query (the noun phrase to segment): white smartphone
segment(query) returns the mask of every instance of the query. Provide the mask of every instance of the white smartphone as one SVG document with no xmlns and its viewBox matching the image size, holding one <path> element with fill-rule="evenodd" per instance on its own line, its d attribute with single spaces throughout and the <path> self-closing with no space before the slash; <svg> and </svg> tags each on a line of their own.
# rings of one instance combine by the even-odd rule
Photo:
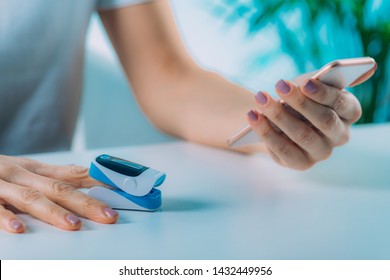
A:
<svg viewBox="0 0 390 280">
<path fill-rule="evenodd" d="M 342 59 L 333 61 L 323 66 L 320 70 L 316 71 L 312 78 L 316 79 L 328 85 L 341 89 L 354 86 L 356 82 L 362 83 L 370 77 L 368 74 L 376 69 L 376 63 L 374 59 L 370 57 L 362 57 L 358 58 Z M 248 124 L 247 124 L 232 134 L 227 140 L 228 145 L 231 147 L 239 147 L 259 142 L 259 139 L 257 135 Z"/>
</svg>

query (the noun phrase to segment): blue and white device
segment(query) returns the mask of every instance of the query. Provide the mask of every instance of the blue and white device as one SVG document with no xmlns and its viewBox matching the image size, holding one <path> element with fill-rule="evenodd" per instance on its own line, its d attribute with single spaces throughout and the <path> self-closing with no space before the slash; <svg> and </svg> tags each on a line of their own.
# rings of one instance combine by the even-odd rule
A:
<svg viewBox="0 0 390 280">
<path fill-rule="evenodd" d="M 152 189 L 152 188 L 160 186 L 165 180 L 166 174 L 164 173 L 139 164 L 115 157 L 103 154 L 99 156 L 91 163 L 90 170 L 90 175 L 97 180 L 113 187 L 118 188 L 131 195 L 136 196 L 146 196 Z"/>
<path fill-rule="evenodd" d="M 161 191 L 155 188 L 154 188 L 145 196 L 133 196 L 119 189 L 113 189 L 111 190 L 107 188 L 98 186 L 90 189 L 88 195 L 92 197 L 105 203 L 111 207 L 117 209 L 131 210 L 150 211 L 156 211 L 161 207 L 162 203 Z"/>
<path fill-rule="evenodd" d="M 165 181 L 166 173 L 161 172 L 139 164 L 119 158 L 104 154 L 97 157 L 91 162 L 90 169 L 90 176 L 114 188 L 110 189 L 103 187 L 94 187 L 89 190 L 88 194 L 93 197 L 106 203 L 114 208 L 123 209 L 142 210 L 153 211 L 158 209 L 161 205 L 161 191 L 155 188 L 159 186 Z"/>
</svg>

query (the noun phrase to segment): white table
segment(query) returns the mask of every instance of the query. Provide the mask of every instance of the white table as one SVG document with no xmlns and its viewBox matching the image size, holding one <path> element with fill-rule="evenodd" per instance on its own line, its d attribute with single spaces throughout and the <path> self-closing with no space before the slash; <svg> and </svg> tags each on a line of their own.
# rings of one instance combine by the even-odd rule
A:
<svg viewBox="0 0 390 280">
<path fill-rule="evenodd" d="M 390 259 L 390 124 L 373 126 L 360 126 L 353 129 L 351 141 L 347 146 L 337 149 L 331 159 L 318 165 L 306 172 L 299 172 L 280 167 L 264 155 L 246 156 L 183 142 L 145 146 L 138 146 L 86 152 L 78 154 L 60 153 L 33 155 L 35 159 L 54 164 L 65 164 L 74 163 L 88 165 L 93 156 L 103 152 L 122 157 L 165 171 L 169 175 L 161 188 L 163 195 L 163 209 L 155 213 L 120 211 L 120 221 L 114 225 L 104 225 L 85 220 L 82 230 L 75 232 L 63 231 L 26 215 L 20 216 L 28 225 L 27 234 L 17 235 L 0 232 L 0 259 Z"/>
</svg>

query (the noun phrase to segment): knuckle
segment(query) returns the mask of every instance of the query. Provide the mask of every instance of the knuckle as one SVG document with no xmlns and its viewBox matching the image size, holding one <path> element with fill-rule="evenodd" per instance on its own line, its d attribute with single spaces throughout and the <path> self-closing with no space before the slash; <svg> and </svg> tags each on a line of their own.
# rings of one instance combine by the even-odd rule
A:
<svg viewBox="0 0 390 280">
<path fill-rule="evenodd" d="M 315 101 L 321 104 L 325 104 L 327 103 L 327 99 L 329 95 L 328 95 L 326 90 L 322 87 L 324 86 L 320 86 L 320 89 L 315 96 Z"/>
<path fill-rule="evenodd" d="M 325 110 L 325 114 L 324 112 L 323 115 L 321 119 L 321 128 L 327 131 L 330 131 L 334 129 L 339 119 L 338 115 L 332 110 L 328 109 L 329 110 Z"/>
<path fill-rule="evenodd" d="M 272 122 L 276 123 L 280 123 L 283 117 L 283 111 L 282 106 L 279 106 L 276 108 L 272 111 L 271 110 L 270 116 L 270 120 L 271 118 Z"/>
<path fill-rule="evenodd" d="M 71 166 L 69 170 L 69 173 L 74 176 L 77 177 L 84 177 L 88 176 L 88 173 L 89 169 L 85 167 L 79 166 Z"/>
<path fill-rule="evenodd" d="M 299 96 L 301 97 L 297 98 L 296 102 L 296 106 L 299 110 L 303 110 L 306 109 L 307 105 L 307 98 L 303 96 Z"/>
<path fill-rule="evenodd" d="M 314 140 L 314 136 L 315 136 L 314 132 L 310 127 L 306 126 L 298 133 L 297 140 L 297 142 L 301 144 L 306 144 L 304 145 L 312 144 Z"/>
<path fill-rule="evenodd" d="M 27 158 L 20 158 L 19 160 L 18 158 L 18 163 L 25 168 L 34 172 L 35 174 L 35 170 L 38 168 L 39 164 L 37 161 Z"/>
<path fill-rule="evenodd" d="M 283 144 L 278 144 L 274 146 L 274 150 L 277 155 L 281 158 L 288 158 L 291 153 L 291 152 L 287 145 Z"/>
<path fill-rule="evenodd" d="M 37 190 L 30 188 L 26 188 L 22 191 L 21 195 L 21 199 L 23 204 L 28 205 L 32 204 L 39 200 L 42 196 L 42 194 Z"/>
<path fill-rule="evenodd" d="M 102 205 L 103 207 L 102 203 L 90 197 L 87 197 L 80 205 L 80 214 L 81 212 L 83 216 L 88 217 L 95 217 L 100 216 Z"/>
<path fill-rule="evenodd" d="M 261 137 L 266 139 L 269 138 L 270 138 L 272 130 L 271 126 L 267 124 L 267 126 L 266 124 L 261 132 Z"/>
<path fill-rule="evenodd" d="M 339 93 L 337 97 L 332 106 L 336 112 L 342 112 L 346 111 L 346 106 L 347 106 L 345 98 L 343 95 Z"/>
<path fill-rule="evenodd" d="M 60 210 L 59 206 L 55 205 L 57 204 L 53 204 L 48 206 L 47 205 L 46 211 L 47 209 L 47 213 L 51 216 L 55 216 L 59 215 L 61 211 Z"/>
<path fill-rule="evenodd" d="M 57 197 L 68 198 L 74 190 L 73 186 L 72 186 L 69 184 L 64 182 L 58 181 L 52 180 L 54 181 L 50 181 L 49 185 L 50 185 L 50 193 Z"/>
<path fill-rule="evenodd" d="M 89 197 L 87 198 L 86 198 L 83 204 L 84 209 L 87 211 L 87 212 L 92 210 L 101 205 L 94 199 L 90 197 Z"/>
<path fill-rule="evenodd" d="M 271 127 L 273 131 L 279 134 L 283 133 L 282 132 L 282 131 L 276 124 L 271 121 L 268 121 L 269 126 Z"/>
</svg>

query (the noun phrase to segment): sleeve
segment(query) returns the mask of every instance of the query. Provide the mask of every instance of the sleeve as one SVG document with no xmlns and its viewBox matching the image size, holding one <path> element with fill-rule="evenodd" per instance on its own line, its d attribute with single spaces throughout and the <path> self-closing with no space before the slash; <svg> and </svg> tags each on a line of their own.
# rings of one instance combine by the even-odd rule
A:
<svg viewBox="0 0 390 280">
<path fill-rule="evenodd" d="M 96 10 L 104 10 L 120 8 L 128 5 L 139 4 L 154 1 L 152 0 L 97 0 Z"/>
</svg>

